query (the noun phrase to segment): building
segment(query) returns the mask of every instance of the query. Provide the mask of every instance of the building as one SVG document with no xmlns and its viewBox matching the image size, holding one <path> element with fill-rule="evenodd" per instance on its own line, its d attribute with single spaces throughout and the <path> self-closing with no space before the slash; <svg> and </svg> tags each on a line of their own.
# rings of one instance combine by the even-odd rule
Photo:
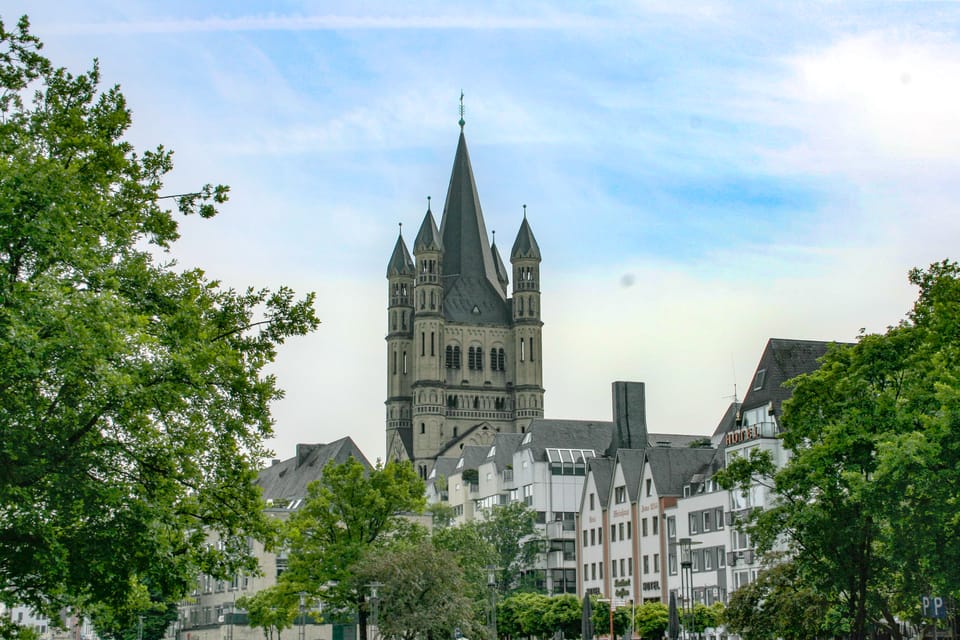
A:
<svg viewBox="0 0 960 640">
<path fill-rule="evenodd" d="M 199 576 L 193 592 L 181 603 L 178 619 L 171 629 L 171 635 L 178 640 L 260 640 L 263 634 L 261 629 L 249 627 L 246 612 L 237 607 L 236 601 L 243 596 L 249 596 L 276 584 L 278 578 L 286 568 L 286 554 L 281 551 L 277 553 L 266 550 L 260 541 L 249 539 L 247 543 L 252 554 L 257 558 L 262 574 L 254 576 L 237 575 L 227 580 L 217 580 L 207 574 Z M 327 444 L 297 444 L 295 457 L 284 460 L 275 460 L 258 474 L 255 484 L 261 488 L 268 516 L 283 519 L 301 507 L 307 494 L 307 485 L 322 478 L 324 467 L 329 463 L 342 464 L 352 457 L 368 468 L 372 466 L 350 437 L 346 437 Z M 331 625 L 306 624 L 304 640 L 330 640 L 335 632 Z M 208 542 L 214 546 L 222 542 L 213 535 Z M 353 626 L 346 626 L 346 632 L 349 637 Z"/>
<path fill-rule="evenodd" d="M 497 433 L 523 433 L 532 421 L 543 417 L 544 388 L 542 384 L 540 278 L 541 254 L 525 212 L 510 253 L 513 281 L 512 296 L 508 295 L 509 277 L 496 243 L 488 238 L 461 120 L 461 129 L 439 229 L 429 204 L 414 242 L 412 259 L 401 231 L 387 267 L 388 292 L 386 444 L 387 460 L 411 460 L 421 477 L 426 480 L 440 457 L 458 457 L 464 445 L 489 446 Z"/>
</svg>

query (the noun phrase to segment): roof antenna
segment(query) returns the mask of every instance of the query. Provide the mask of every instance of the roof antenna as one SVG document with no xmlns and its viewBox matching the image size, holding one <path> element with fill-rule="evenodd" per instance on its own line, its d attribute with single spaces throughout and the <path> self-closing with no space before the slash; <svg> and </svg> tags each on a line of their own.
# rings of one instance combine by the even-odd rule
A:
<svg viewBox="0 0 960 640">
<path fill-rule="evenodd" d="M 459 110 L 459 114 L 460 116 L 459 125 L 462 133 L 464 128 L 465 123 L 464 116 L 464 103 L 463 105 L 464 94 L 462 90 L 461 91 Z"/>
</svg>

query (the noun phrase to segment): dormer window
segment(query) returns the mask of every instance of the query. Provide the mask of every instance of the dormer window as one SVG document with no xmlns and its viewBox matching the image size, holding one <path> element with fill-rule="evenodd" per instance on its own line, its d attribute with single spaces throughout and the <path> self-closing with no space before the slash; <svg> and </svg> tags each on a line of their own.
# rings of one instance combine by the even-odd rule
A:
<svg viewBox="0 0 960 640">
<path fill-rule="evenodd" d="M 761 369 L 756 372 L 753 386 L 753 390 L 757 391 L 763 389 L 765 378 L 766 369 Z"/>
</svg>

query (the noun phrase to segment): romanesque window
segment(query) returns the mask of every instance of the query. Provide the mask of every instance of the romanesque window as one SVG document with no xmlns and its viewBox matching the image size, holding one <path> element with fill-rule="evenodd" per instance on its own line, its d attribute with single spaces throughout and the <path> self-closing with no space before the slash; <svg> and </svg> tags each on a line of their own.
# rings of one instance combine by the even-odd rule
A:
<svg viewBox="0 0 960 640">
<path fill-rule="evenodd" d="M 503 348 L 499 348 L 497 353 L 498 361 L 498 370 L 505 371 L 505 352 Z"/>
<path fill-rule="evenodd" d="M 457 369 L 461 369 L 461 350 L 459 346 L 454 346 L 454 361 L 453 368 Z"/>
<path fill-rule="evenodd" d="M 448 345 L 445 350 L 445 366 L 449 369 L 453 368 L 453 345 Z"/>
</svg>

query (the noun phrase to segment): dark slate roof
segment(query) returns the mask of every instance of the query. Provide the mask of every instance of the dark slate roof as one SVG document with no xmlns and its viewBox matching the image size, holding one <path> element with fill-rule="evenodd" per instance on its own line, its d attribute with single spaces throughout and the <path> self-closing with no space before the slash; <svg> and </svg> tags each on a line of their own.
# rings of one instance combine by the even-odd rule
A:
<svg viewBox="0 0 960 640">
<path fill-rule="evenodd" d="M 505 296 L 509 282 L 509 277 L 507 271 L 494 240 L 494 242 L 491 246 L 491 250 L 493 254 L 495 270 L 497 277 Z"/>
<path fill-rule="evenodd" d="M 432 474 L 435 472 L 437 477 L 441 476 L 448 477 L 455 472 L 455 469 L 458 458 L 448 457 L 438 457 L 434 463 Z"/>
<path fill-rule="evenodd" d="M 651 474 L 659 496 L 681 496 L 684 485 L 688 483 L 691 477 L 709 466 L 716 452 L 714 448 L 694 448 L 684 447 L 672 448 L 662 447 L 646 449 L 646 463 L 650 466 Z"/>
<path fill-rule="evenodd" d="M 442 240 L 433 216 L 431 210 L 428 208 L 414 243 L 414 253 L 418 254 L 424 251 L 441 251 L 443 248 Z"/>
<path fill-rule="evenodd" d="M 502 471 L 513 463 L 513 455 L 519 446 L 523 438 L 523 434 L 507 433 L 499 433 L 494 437 L 493 446 L 495 447 L 494 458 L 495 465 L 498 472 Z"/>
<path fill-rule="evenodd" d="M 527 444 L 521 444 L 520 449 L 531 449 L 535 460 L 546 460 L 545 449 L 550 448 L 579 449 L 593 449 L 598 455 L 602 455 L 609 445 L 613 434 L 613 422 L 575 420 L 534 419 L 530 424 L 526 434 L 531 436 L 531 442 Z"/>
<path fill-rule="evenodd" d="M 602 509 L 606 510 L 608 504 L 610 489 L 613 481 L 614 461 L 609 458 L 594 458 L 587 461 L 588 469 L 588 474 L 592 476 L 594 480 L 594 484 L 597 492 L 599 503 Z M 586 483 L 584 483 L 584 492 L 586 489 Z M 581 504 L 583 501 L 583 497 L 581 497 Z"/>
<path fill-rule="evenodd" d="M 780 416 L 782 402 L 788 399 L 792 394 L 791 390 L 783 386 L 785 382 L 799 375 L 815 371 L 820 365 L 818 361 L 835 342 L 782 339 L 770 339 L 767 343 L 742 404 L 741 411 L 750 410 L 773 402 L 774 415 Z M 760 371 L 764 371 L 761 382 Z"/>
<path fill-rule="evenodd" d="M 322 470 L 327 463 L 332 461 L 340 465 L 352 456 L 368 469 L 373 467 L 349 436 L 327 444 L 297 444 L 297 456 L 276 463 L 262 470 L 255 481 L 256 485 L 262 488 L 264 500 L 287 500 L 305 497 L 307 484 L 322 478 Z"/>
<path fill-rule="evenodd" d="M 617 454 L 617 459 L 623 471 L 625 482 L 631 502 L 636 502 L 638 496 L 645 454 L 645 449 L 618 449 Z"/>
<path fill-rule="evenodd" d="M 457 463 L 459 466 L 459 460 L 463 460 L 463 465 L 454 469 L 453 473 L 461 473 L 465 470 L 470 469 L 477 469 L 485 460 L 490 446 L 468 445 L 462 449 L 461 455 Z"/>
<path fill-rule="evenodd" d="M 530 259 L 541 260 L 541 252 L 525 215 L 522 222 L 515 241 L 511 251 L 511 260 L 524 259 Z"/>
<path fill-rule="evenodd" d="M 493 254 L 488 241 L 481 207 L 464 135 L 461 130 L 440 227 L 443 250 L 442 270 L 444 286 L 444 310 L 446 319 L 456 322 L 503 324 L 510 322 L 506 302 L 506 295 L 498 278 Z"/>
<path fill-rule="evenodd" d="M 652 447 L 687 447 L 694 441 L 702 439 L 707 436 L 701 435 L 679 434 L 668 434 L 650 433 L 648 435 L 649 445 Z"/>
<path fill-rule="evenodd" d="M 416 272 L 414 263 L 408 251 L 402 236 L 403 235 L 399 235 L 389 262 L 387 270 L 387 278 L 398 275 L 411 276 L 415 276 Z"/>
</svg>

